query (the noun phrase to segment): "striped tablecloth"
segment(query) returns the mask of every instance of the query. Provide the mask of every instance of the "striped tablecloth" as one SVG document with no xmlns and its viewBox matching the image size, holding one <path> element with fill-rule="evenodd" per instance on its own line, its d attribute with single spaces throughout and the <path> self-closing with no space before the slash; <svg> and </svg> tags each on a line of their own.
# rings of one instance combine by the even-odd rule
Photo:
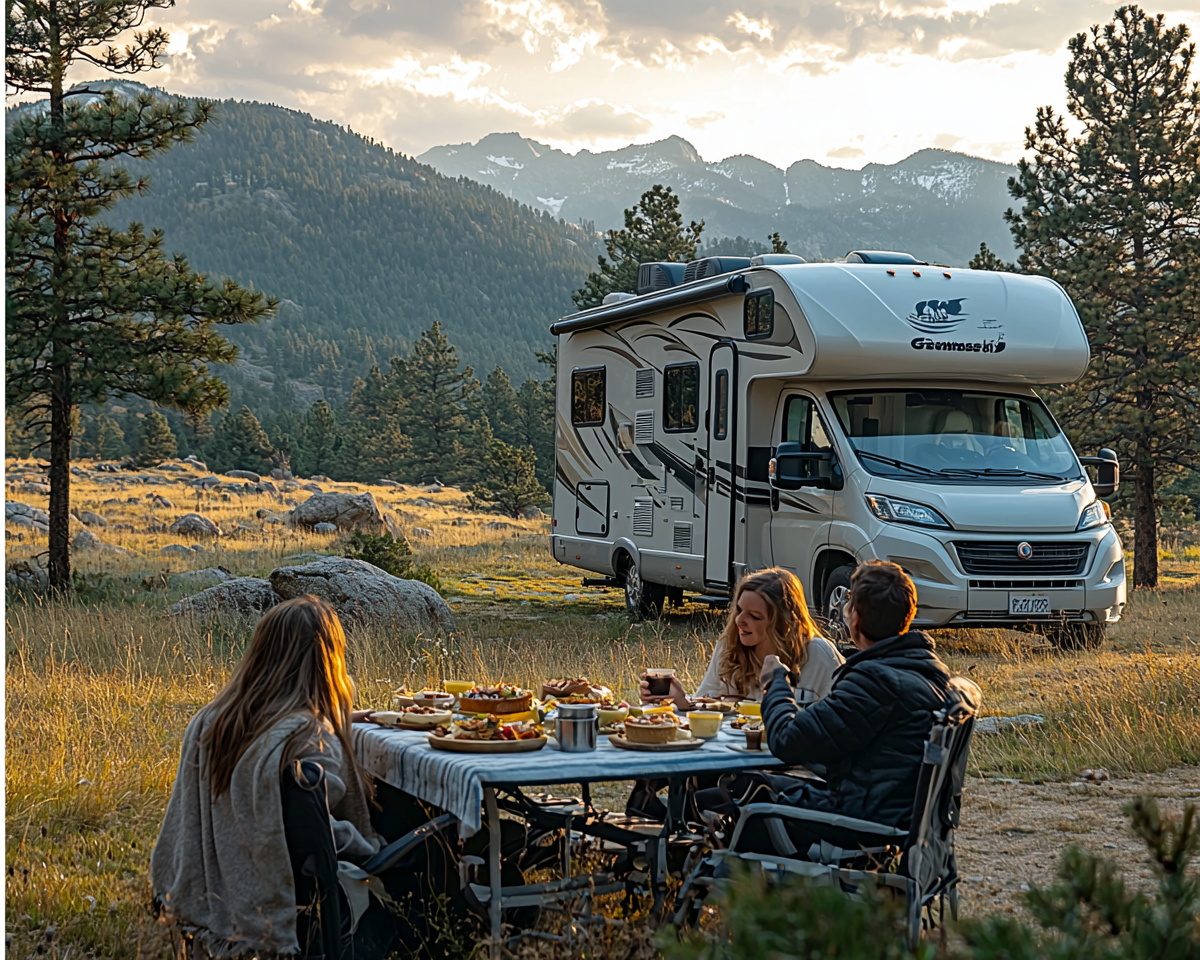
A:
<svg viewBox="0 0 1200 960">
<path fill-rule="evenodd" d="M 605 736 L 600 737 L 596 752 L 563 753 L 552 738 L 543 749 L 532 753 L 501 755 L 460 754 L 434 750 L 428 743 L 426 733 L 385 729 L 373 724 L 354 725 L 354 747 L 359 762 L 369 773 L 393 786 L 456 815 L 461 822 L 460 835 L 469 837 L 480 829 L 484 785 L 523 786 L 642 779 L 778 767 L 783 764 L 765 750 L 758 754 L 731 750 L 732 745 L 744 745 L 744 737 L 726 732 L 695 750 L 673 753 L 634 752 L 613 747 Z"/>
</svg>

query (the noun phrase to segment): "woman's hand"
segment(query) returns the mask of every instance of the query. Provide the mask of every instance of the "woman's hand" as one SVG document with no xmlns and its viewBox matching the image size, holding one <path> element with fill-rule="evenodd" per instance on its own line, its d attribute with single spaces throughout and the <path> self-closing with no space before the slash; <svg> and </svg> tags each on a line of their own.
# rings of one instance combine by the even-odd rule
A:
<svg viewBox="0 0 1200 960">
<path fill-rule="evenodd" d="M 656 704 L 671 700 L 681 712 L 692 709 L 692 704 L 677 677 L 671 676 L 669 693 L 664 696 L 651 694 L 647 677 L 643 675 L 639 687 L 639 696 L 642 704 Z"/>
<path fill-rule="evenodd" d="M 764 694 L 774 675 L 777 670 L 782 667 L 786 670 L 787 666 L 781 662 L 776 655 L 772 654 L 765 657 L 760 673 L 760 684 Z"/>
<path fill-rule="evenodd" d="M 365 722 L 369 721 L 375 711 L 372 710 L 361 710 L 357 711 L 353 711 L 350 718 L 352 723 Z"/>
</svg>

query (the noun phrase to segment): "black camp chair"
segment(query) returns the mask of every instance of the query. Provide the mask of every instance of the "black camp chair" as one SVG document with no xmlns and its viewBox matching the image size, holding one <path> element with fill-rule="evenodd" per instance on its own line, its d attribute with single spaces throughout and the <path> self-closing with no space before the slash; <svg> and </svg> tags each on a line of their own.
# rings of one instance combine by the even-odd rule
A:
<svg viewBox="0 0 1200 960">
<path fill-rule="evenodd" d="M 320 764 L 306 759 L 285 767 L 281 779 L 284 830 L 292 868 L 298 909 L 297 934 L 302 960 L 353 960 L 383 956 L 397 931 L 399 920 L 380 912 L 364 915 L 358 933 L 351 938 L 349 917 L 341 898 L 337 876 L 337 858 L 330 824 L 325 773 Z M 381 875 L 404 867 L 408 862 L 418 858 L 427 843 L 454 828 L 455 818 L 445 813 L 408 832 L 379 851 L 361 866 L 368 874 Z"/>
<path fill-rule="evenodd" d="M 907 903 L 907 936 L 911 946 L 920 938 L 923 911 L 933 926 L 933 904 L 939 903 L 939 922 L 948 902 L 952 916 L 957 917 L 959 880 L 954 852 L 954 832 L 959 823 L 972 728 L 982 700 L 979 688 L 967 679 L 953 678 L 947 705 L 934 713 L 912 808 L 911 826 L 907 830 L 827 812 L 771 803 L 753 803 L 743 807 L 728 849 L 712 851 L 686 879 L 676 902 L 675 924 L 695 924 L 706 892 L 723 882 L 712 877 L 737 860 L 762 870 L 769 879 L 781 879 L 788 874 L 806 877 L 818 884 L 838 884 L 850 894 L 866 883 L 894 889 Z M 750 823 L 763 825 L 774 849 L 768 854 L 745 851 L 743 838 Z M 788 822 L 803 823 L 805 836 L 821 836 L 801 856 L 787 830 Z"/>
</svg>

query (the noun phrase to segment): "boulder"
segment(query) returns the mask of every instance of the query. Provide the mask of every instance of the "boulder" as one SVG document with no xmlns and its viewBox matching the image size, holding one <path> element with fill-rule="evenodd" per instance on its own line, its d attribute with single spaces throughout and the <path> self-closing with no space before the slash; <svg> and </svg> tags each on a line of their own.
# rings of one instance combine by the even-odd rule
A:
<svg viewBox="0 0 1200 960">
<path fill-rule="evenodd" d="M 219 477 L 210 475 L 193 481 L 192 486 L 201 489 L 209 490 L 215 488 L 222 483 Z"/>
<path fill-rule="evenodd" d="M 452 525 L 459 527 L 463 527 L 470 526 L 470 522 L 467 518 L 461 517 L 456 517 L 451 521 Z"/>
<path fill-rule="evenodd" d="M 432 493 L 440 493 L 445 488 L 440 484 L 436 483 L 432 483 L 421 488 L 423 492 Z"/>
<path fill-rule="evenodd" d="M 301 485 L 300 489 L 306 490 L 315 493 L 322 493 L 324 489 L 316 483 L 311 482 Z"/>
<path fill-rule="evenodd" d="M 270 471 L 271 478 L 278 481 L 289 481 L 293 480 L 293 475 L 290 469 L 276 467 Z"/>
<path fill-rule="evenodd" d="M 228 570 L 222 567 L 213 567 L 197 570 L 190 570 L 171 575 L 168 579 L 168 588 L 205 588 L 234 579 Z"/>
<path fill-rule="evenodd" d="M 190 556 L 191 552 L 187 546 L 182 544 L 170 544 L 160 549 L 160 554 L 171 555 L 179 555 Z"/>
<path fill-rule="evenodd" d="M 18 485 L 19 492 L 37 495 L 49 495 L 50 491 L 50 484 L 35 482 L 24 482 Z"/>
<path fill-rule="evenodd" d="M 173 508 L 172 502 L 168 499 L 160 495 L 155 494 L 152 498 L 151 503 L 152 506 L 161 507 L 169 509 Z"/>
<path fill-rule="evenodd" d="M 108 525 L 105 518 L 93 512 L 88 511 L 84 511 L 79 514 L 79 518 L 83 523 L 89 527 L 103 528 Z"/>
<path fill-rule="evenodd" d="M 521 512 L 522 517 L 527 520 L 533 520 L 544 519 L 546 515 L 539 507 L 533 506 L 529 506 L 522 509 Z"/>
<path fill-rule="evenodd" d="M 314 482 L 329 482 L 329 478 L 324 475 L 317 474 L 310 477 L 309 479 Z"/>
<path fill-rule="evenodd" d="M 437 633 L 455 630 L 455 622 L 449 607 L 433 588 L 423 582 L 397 578 L 364 561 L 346 558 L 329 557 L 304 565 L 278 568 L 270 574 L 270 585 L 283 600 L 309 593 L 323 598 L 332 604 L 342 618 L 366 624 L 388 623 L 418 631 Z"/>
<path fill-rule="evenodd" d="M 392 480 L 385 479 L 381 479 L 376 481 L 375 485 L 392 489 L 401 490 L 405 489 L 404 485 Z"/>
<path fill-rule="evenodd" d="M 268 480 L 264 480 L 256 485 L 255 492 L 261 493 L 265 492 L 274 495 L 278 494 L 274 483 Z"/>
<path fill-rule="evenodd" d="M 189 546 L 189 550 L 195 553 L 200 553 L 204 551 L 205 547 L 199 544 L 194 544 Z"/>
<path fill-rule="evenodd" d="M 105 463 L 96 464 L 95 470 L 99 472 L 110 473 L 117 473 L 121 470 L 119 464 L 106 462 Z"/>
<path fill-rule="evenodd" d="M 383 517 L 371 493 L 356 494 L 340 493 L 318 493 L 291 510 L 288 515 L 291 525 L 311 527 L 319 523 L 335 524 L 339 529 L 363 529 L 381 533 L 384 526 Z"/>
<path fill-rule="evenodd" d="M 21 586 L 38 589 L 46 586 L 48 579 L 46 572 L 36 565 L 25 561 L 16 561 L 7 566 L 5 582 L 7 586 Z"/>
<path fill-rule="evenodd" d="M 282 490 L 285 492 L 293 492 L 300 489 L 300 485 L 293 481 L 285 481 L 282 485 Z"/>
<path fill-rule="evenodd" d="M 44 533 L 48 532 L 49 524 L 48 512 L 21 502 L 5 500 L 5 523 L 32 528 Z"/>
<path fill-rule="evenodd" d="M 77 466 L 73 465 L 71 468 L 71 474 L 78 476 L 85 477 L 85 478 L 89 476 L 87 472 L 81 468 Z"/>
<path fill-rule="evenodd" d="M 403 502 L 408 504 L 417 506 L 423 508 L 435 508 L 437 504 L 425 498 L 417 498 L 415 499 L 409 499 Z"/>
<path fill-rule="evenodd" d="M 257 484 L 262 479 L 260 475 L 250 471 L 237 469 L 225 471 L 225 475 L 229 477 L 250 481 Z"/>
<path fill-rule="evenodd" d="M 176 534 L 181 534 L 199 536 L 220 536 L 221 531 L 218 525 L 203 515 L 196 513 L 188 513 L 176 520 L 169 528 L 169 532 Z"/>
<path fill-rule="evenodd" d="M 337 533 L 338 527 L 334 524 L 326 522 L 322 522 L 314 525 L 312 529 L 315 533 L 324 534 L 328 534 Z"/>
<path fill-rule="evenodd" d="M 410 533 L 413 538 L 422 539 L 426 539 L 432 537 L 433 533 L 431 529 L 418 527 L 412 527 Z"/>
<path fill-rule="evenodd" d="M 258 578 L 245 577 L 230 579 L 183 599 L 167 608 L 170 616 L 192 616 L 206 619 L 219 616 L 240 617 L 254 617 L 278 603 L 281 598 L 273 591 L 270 581 Z"/>
<path fill-rule="evenodd" d="M 131 556 L 130 552 L 124 548 L 119 546 L 105 543 L 88 529 L 81 529 L 73 539 L 71 547 L 73 552 L 88 551 L 99 551 L 126 556 Z"/>
<path fill-rule="evenodd" d="M 173 462 L 166 462 L 158 464 L 157 469 L 169 472 L 186 472 L 189 468 L 184 464 Z"/>
</svg>

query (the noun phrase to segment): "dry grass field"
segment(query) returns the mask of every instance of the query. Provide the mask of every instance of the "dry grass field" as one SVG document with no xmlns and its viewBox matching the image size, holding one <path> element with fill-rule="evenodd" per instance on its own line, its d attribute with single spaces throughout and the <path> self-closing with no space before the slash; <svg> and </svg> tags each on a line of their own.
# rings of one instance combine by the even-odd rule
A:
<svg viewBox="0 0 1200 960">
<path fill-rule="evenodd" d="M 6 599 L 6 891 L 7 955 L 14 957 L 161 957 L 166 941 L 149 919 L 147 864 L 175 772 L 180 738 L 189 717 L 220 688 L 249 637 L 249 624 L 214 626 L 167 618 L 165 607 L 188 591 L 169 580 L 183 570 L 222 566 L 235 575 L 260 575 L 314 553 L 341 553 L 339 537 L 298 533 L 257 518 L 257 510 L 282 511 L 288 506 L 269 494 L 195 493 L 162 471 L 145 471 L 151 482 L 112 473 L 76 479 L 72 503 L 105 516 L 110 526 L 93 532 L 129 554 L 93 551 L 75 556 L 82 587 L 69 605 L 10 590 Z M 580 589 L 578 572 L 555 564 L 547 551 L 547 521 L 513 521 L 469 511 L 464 493 L 322 483 L 325 489 L 369 491 L 406 531 L 419 526 L 430 534 L 412 540 L 417 561 L 435 566 L 459 624 L 454 636 L 429 637 L 365 630 L 352 634 L 352 664 L 362 706 L 384 707 L 398 684 L 421 685 L 444 678 L 503 679 L 532 685 L 550 676 L 586 674 L 630 696 L 643 665 L 672 665 L 688 680 L 699 680 L 721 623 L 704 608 L 688 606 L 653 623 L 630 625 L 617 591 Z M 1200 550 L 1181 541 L 1164 553 L 1166 587 L 1134 596 L 1103 651 L 1063 654 L 1034 637 L 1000 630 L 938 634 L 939 649 L 952 668 L 975 679 L 984 690 L 988 714 L 1038 713 L 1046 723 L 976 739 L 971 766 L 983 796 L 1015 779 L 1022 790 L 1048 790 L 1087 767 L 1104 767 L 1124 785 L 1200 762 Z M 227 534 L 185 557 L 159 553 L 169 543 L 194 543 L 161 531 L 177 517 L 198 507 Z M 45 537 L 11 526 L 7 561 L 30 560 L 45 548 Z M 963 874 L 991 875 L 986 829 L 964 854 Z M 8 498 L 44 508 L 46 499 L 9 485 Z M 1021 823 L 1020 805 L 1011 796 L 1002 804 L 1006 823 Z M 990 893 L 967 904 L 990 909 L 1000 902 Z M 154 493 L 171 500 L 172 508 L 148 506 Z M 988 817 L 992 799 L 967 812 Z M 307 490 L 283 496 L 302 501 Z"/>
</svg>

